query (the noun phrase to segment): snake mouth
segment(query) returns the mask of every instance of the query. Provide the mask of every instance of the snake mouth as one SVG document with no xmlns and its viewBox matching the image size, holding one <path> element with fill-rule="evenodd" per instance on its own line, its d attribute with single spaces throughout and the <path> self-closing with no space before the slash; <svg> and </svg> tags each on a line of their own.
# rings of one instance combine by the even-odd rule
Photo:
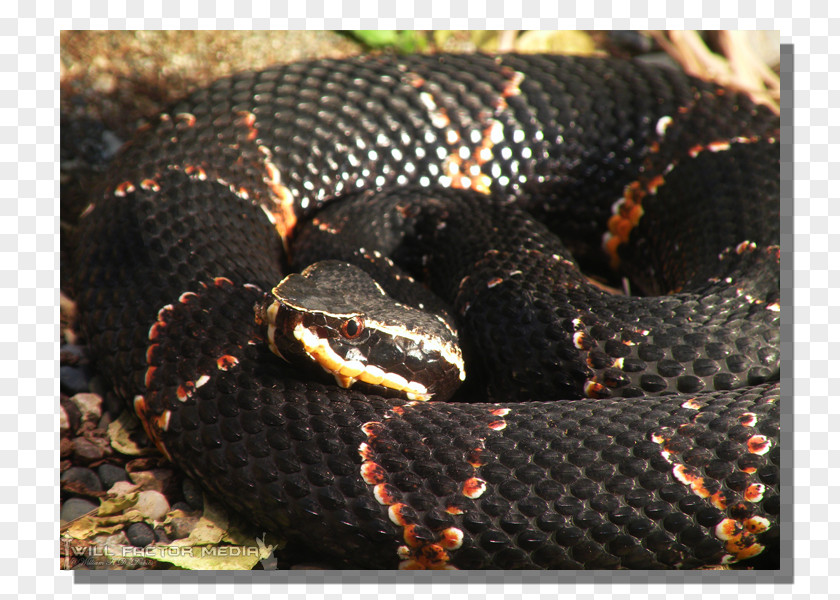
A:
<svg viewBox="0 0 840 600">
<path fill-rule="evenodd" d="M 343 388 L 354 386 L 385 396 L 400 396 L 412 401 L 447 400 L 465 378 L 462 356 L 454 332 L 443 329 L 436 317 L 395 302 L 363 271 L 345 263 L 326 261 L 312 266 L 299 275 L 294 273 L 285 278 L 257 308 L 257 321 L 266 328 L 266 340 L 272 352 L 293 366 L 316 366 Z M 341 290 L 332 287 L 339 282 Z"/>
</svg>

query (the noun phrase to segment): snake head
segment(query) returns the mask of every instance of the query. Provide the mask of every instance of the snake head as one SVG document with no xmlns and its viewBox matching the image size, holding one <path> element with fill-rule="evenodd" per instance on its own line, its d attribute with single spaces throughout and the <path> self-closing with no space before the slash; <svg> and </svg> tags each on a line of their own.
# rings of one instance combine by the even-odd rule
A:
<svg viewBox="0 0 840 600">
<path fill-rule="evenodd" d="M 444 400 L 449 398 L 465 378 L 464 365 L 456 333 L 442 317 L 399 303 L 393 299 L 362 269 L 341 261 L 323 261 L 312 265 L 299 274 L 291 274 L 278 284 L 256 309 L 257 321 L 266 327 L 269 348 L 285 361 L 298 366 L 315 365 L 332 377 L 340 387 L 355 386 L 387 396 L 402 396 L 410 400 Z"/>
</svg>

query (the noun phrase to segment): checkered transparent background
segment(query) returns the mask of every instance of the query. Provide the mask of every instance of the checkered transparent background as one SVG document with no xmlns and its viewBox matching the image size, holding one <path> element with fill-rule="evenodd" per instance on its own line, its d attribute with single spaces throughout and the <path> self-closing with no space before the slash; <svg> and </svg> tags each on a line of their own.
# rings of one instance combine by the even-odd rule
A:
<svg viewBox="0 0 840 600">
<path fill-rule="evenodd" d="M 606 597 L 667 599 L 676 596 L 738 598 L 759 593 L 781 598 L 825 596 L 840 580 L 829 568 L 829 558 L 840 555 L 840 526 L 829 501 L 838 498 L 838 486 L 832 484 L 840 454 L 834 431 L 840 430 L 840 410 L 832 405 L 829 390 L 840 383 L 834 372 L 840 352 L 840 271 L 831 268 L 830 256 L 840 254 L 840 205 L 828 201 L 840 193 L 830 174 L 840 171 L 831 149 L 837 146 L 840 118 L 830 118 L 829 106 L 840 106 L 840 9 L 797 2 L 797 17 L 788 2 L 645 3 L 636 1 L 584 3 L 534 2 L 524 6 L 505 0 L 444 2 L 436 0 L 409 2 L 283 2 L 259 5 L 163 2 L 97 3 L 70 2 L 50 3 L 30 0 L 6 6 L 0 20 L 0 189 L 0 389 L 3 396 L 0 443 L 0 532 L 0 599 L 60 597 L 150 599 L 179 595 L 189 600 L 213 594 L 222 599 L 251 593 L 257 599 L 276 592 L 292 600 L 372 597 L 423 598 L 441 594 L 456 598 L 554 598 L 561 593 L 588 598 Z M 795 358 L 785 365 L 783 397 L 796 403 L 784 418 L 788 464 L 787 483 L 793 480 L 795 509 L 787 511 L 786 536 L 793 522 L 795 544 L 783 549 L 783 564 L 792 551 L 795 576 L 755 579 L 750 573 L 586 574 L 481 573 L 457 575 L 343 572 L 245 573 L 71 573 L 58 571 L 57 548 L 58 464 L 55 401 L 58 389 L 57 339 L 59 263 L 58 108 L 59 30 L 83 28 L 276 28 L 560 29 L 569 28 L 693 29 L 780 29 L 783 43 L 794 45 L 783 57 L 784 115 L 783 142 L 783 178 L 794 183 L 783 189 L 783 286 L 787 287 L 783 355 Z"/>
</svg>

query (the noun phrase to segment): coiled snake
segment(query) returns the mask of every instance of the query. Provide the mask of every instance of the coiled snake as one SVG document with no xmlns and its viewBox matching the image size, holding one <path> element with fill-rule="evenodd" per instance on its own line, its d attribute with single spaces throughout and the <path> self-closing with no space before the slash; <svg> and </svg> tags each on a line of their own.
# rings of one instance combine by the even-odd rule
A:
<svg viewBox="0 0 840 600">
<path fill-rule="evenodd" d="M 149 122 L 121 152 L 83 219 L 77 283 L 83 329 L 99 367 L 137 412 L 159 449 L 213 494 L 257 524 L 314 547 L 341 564 L 373 568 L 685 568 L 750 559 L 779 539 L 779 119 L 745 98 L 670 70 L 620 60 L 540 56 L 446 56 L 364 57 L 294 64 L 219 80 Z M 462 340 L 467 378 L 450 402 L 427 401 L 425 385 L 374 365 L 361 353 L 329 354 L 326 318 L 336 315 L 345 338 L 358 338 L 375 317 L 325 307 L 333 299 L 344 307 L 343 279 L 303 314 L 321 313 L 316 326 L 298 316 L 296 339 L 339 371 L 322 383 L 271 353 L 269 293 L 294 261 L 299 267 L 324 258 L 342 258 L 380 275 L 379 284 L 406 304 L 434 304 L 428 292 L 403 292 L 403 283 L 420 276 L 450 310 Z M 576 261 L 595 273 L 620 264 L 646 297 L 614 295 L 599 289 L 578 273 Z M 370 387 L 385 379 L 409 395 L 375 394 Z M 393 326 L 377 325 L 378 333 L 396 337 Z"/>
</svg>

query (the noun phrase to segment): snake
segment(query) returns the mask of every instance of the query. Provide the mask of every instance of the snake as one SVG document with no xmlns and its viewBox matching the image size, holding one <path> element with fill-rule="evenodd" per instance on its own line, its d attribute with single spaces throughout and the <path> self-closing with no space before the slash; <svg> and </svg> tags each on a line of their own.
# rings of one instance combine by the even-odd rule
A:
<svg viewBox="0 0 840 600">
<path fill-rule="evenodd" d="M 345 567 L 391 569 L 685 569 L 772 559 L 780 538 L 779 423 L 779 117 L 741 94 L 641 60 L 544 55 L 376 55 L 307 61 L 224 77 L 146 121 L 115 158 L 82 216 L 75 283 L 81 328 L 92 358 L 162 453 L 237 515 Z"/>
</svg>

